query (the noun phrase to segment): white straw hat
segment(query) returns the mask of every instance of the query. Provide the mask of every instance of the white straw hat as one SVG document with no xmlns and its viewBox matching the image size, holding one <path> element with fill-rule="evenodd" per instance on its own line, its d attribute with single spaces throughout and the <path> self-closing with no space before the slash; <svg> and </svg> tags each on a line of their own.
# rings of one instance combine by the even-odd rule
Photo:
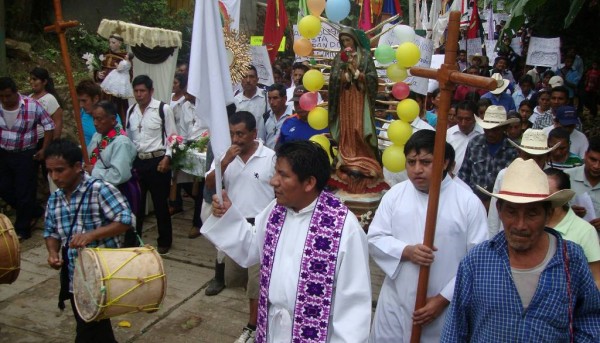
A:
<svg viewBox="0 0 600 343">
<path fill-rule="evenodd" d="M 490 77 L 495 80 L 496 80 L 497 84 L 497 88 L 495 90 L 491 91 L 492 94 L 497 95 L 501 94 L 509 85 L 511 81 L 504 79 L 500 73 L 495 73 Z"/>
<path fill-rule="evenodd" d="M 542 171 L 535 161 L 531 159 L 525 160 L 518 158 L 511 163 L 507 169 L 498 193 L 492 193 L 477 185 L 477 188 L 482 192 L 490 196 L 507 201 L 512 203 L 523 204 L 538 202 L 551 202 L 553 207 L 558 207 L 563 205 L 571 199 L 576 193 L 572 190 L 566 189 L 550 194 L 547 175 Z"/>
<path fill-rule="evenodd" d="M 548 137 L 546 133 L 542 130 L 531 129 L 527 129 L 523 134 L 520 145 L 516 143 L 510 139 L 508 139 L 509 143 L 515 147 L 529 154 L 534 155 L 543 155 L 548 153 L 552 151 L 557 148 L 560 144 L 560 142 L 556 144 L 552 147 L 548 147 L 547 143 Z"/>
<path fill-rule="evenodd" d="M 483 120 L 477 116 L 474 117 L 478 125 L 484 129 L 492 129 L 497 127 L 519 122 L 518 118 L 507 119 L 507 114 L 505 109 L 503 106 L 491 105 L 486 109 Z"/>
</svg>

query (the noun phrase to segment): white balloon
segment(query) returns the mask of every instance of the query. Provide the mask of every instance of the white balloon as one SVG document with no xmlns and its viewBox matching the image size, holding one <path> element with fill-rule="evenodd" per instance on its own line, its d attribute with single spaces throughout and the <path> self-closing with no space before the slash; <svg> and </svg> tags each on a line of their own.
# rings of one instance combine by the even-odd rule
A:
<svg viewBox="0 0 600 343">
<path fill-rule="evenodd" d="M 405 42 L 414 42 L 415 36 L 415 32 L 413 28 L 407 25 L 397 25 L 393 30 L 394 35 L 399 39 L 399 44 L 401 44 Z"/>
</svg>

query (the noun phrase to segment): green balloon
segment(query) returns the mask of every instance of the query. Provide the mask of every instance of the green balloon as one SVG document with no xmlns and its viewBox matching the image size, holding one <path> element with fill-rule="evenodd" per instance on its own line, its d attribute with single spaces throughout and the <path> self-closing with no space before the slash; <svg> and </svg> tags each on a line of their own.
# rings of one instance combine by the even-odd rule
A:
<svg viewBox="0 0 600 343">
<path fill-rule="evenodd" d="M 394 61 L 395 57 L 395 52 L 393 48 L 391 46 L 387 45 L 382 45 L 378 47 L 377 47 L 374 54 L 377 61 L 382 64 L 388 64 Z"/>
</svg>

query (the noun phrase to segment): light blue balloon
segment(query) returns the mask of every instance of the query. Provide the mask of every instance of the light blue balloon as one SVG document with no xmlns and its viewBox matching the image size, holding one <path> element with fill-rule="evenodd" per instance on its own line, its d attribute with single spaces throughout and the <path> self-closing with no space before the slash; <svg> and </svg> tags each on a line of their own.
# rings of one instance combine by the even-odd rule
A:
<svg viewBox="0 0 600 343">
<path fill-rule="evenodd" d="M 325 11 L 328 19 L 335 22 L 339 22 L 347 17 L 350 13 L 351 5 L 349 0 L 327 0 Z"/>
</svg>

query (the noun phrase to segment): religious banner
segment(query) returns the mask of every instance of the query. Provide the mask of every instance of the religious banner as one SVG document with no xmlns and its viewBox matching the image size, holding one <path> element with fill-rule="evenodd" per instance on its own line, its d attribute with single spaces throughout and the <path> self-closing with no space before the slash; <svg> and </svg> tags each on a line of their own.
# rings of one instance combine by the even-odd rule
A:
<svg viewBox="0 0 600 343">
<path fill-rule="evenodd" d="M 228 24 L 230 28 L 234 30 L 239 31 L 240 16 L 241 8 L 241 0 L 219 0 L 219 14 L 223 25 Z"/>
<path fill-rule="evenodd" d="M 266 46 L 251 46 L 252 65 L 257 69 L 259 82 L 261 84 L 269 86 L 273 84 L 274 82 L 271 63 L 270 64 L 269 55 Z"/>
<path fill-rule="evenodd" d="M 321 29 L 320 34 L 310 40 L 314 48 L 320 48 L 331 49 L 331 52 L 319 51 L 314 51 L 314 55 L 322 56 L 324 57 L 333 59 L 340 49 L 339 36 L 339 31 L 334 27 L 328 23 L 322 21 L 321 25 Z M 297 25 L 293 25 L 294 41 L 301 38 Z M 296 61 L 303 61 L 309 59 L 306 57 L 302 57 L 296 56 Z"/>
<path fill-rule="evenodd" d="M 493 66 L 494 62 L 498 55 L 496 50 L 497 40 L 485 40 L 485 44 L 486 56 L 488 57 L 489 61 L 489 66 Z"/>
<path fill-rule="evenodd" d="M 526 65 L 537 66 L 541 66 L 554 68 L 558 68 L 560 61 L 560 38 L 547 38 L 531 37 L 526 61 Z"/>
<path fill-rule="evenodd" d="M 466 46 L 467 56 L 480 55 L 482 54 L 482 42 L 481 38 L 477 37 L 479 38 L 468 39 L 466 43 Z"/>
</svg>

